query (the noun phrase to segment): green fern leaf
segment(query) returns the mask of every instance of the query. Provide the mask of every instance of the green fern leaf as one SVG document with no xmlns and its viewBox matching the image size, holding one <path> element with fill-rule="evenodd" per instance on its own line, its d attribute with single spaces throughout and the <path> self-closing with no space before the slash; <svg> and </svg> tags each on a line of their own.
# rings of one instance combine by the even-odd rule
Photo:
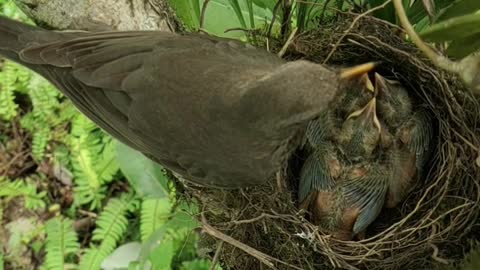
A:
<svg viewBox="0 0 480 270">
<path fill-rule="evenodd" d="M 38 161 L 43 159 L 45 152 L 45 151 L 50 140 L 51 131 L 47 125 L 45 125 L 44 128 L 38 130 L 33 134 L 32 145 L 32 154 L 34 158 Z"/>
<path fill-rule="evenodd" d="M 45 262 L 43 266 L 45 269 L 50 270 L 65 269 L 65 262 L 68 255 L 76 253 L 79 249 L 80 245 L 78 242 L 76 233 L 73 229 L 73 222 L 67 218 L 57 217 L 48 221 L 45 228 L 47 236 L 45 249 L 46 251 L 46 255 Z"/>
<path fill-rule="evenodd" d="M 56 118 L 50 117 L 53 113 L 55 108 L 59 108 L 59 104 L 58 97 L 60 92 L 54 89 L 46 80 L 39 76 L 40 75 L 35 74 L 30 81 L 29 90 L 30 88 L 29 95 L 33 105 L 33 113 L 37 119 L 41 119 L 47 122 L 51 119 L 55 119 Z"/>
<path fill-rule="evenodd" d="M 45 203 L 42 198 L 47 194 L 44 192 L 37 193 L 37 188 L 35 184 L 28 181 L 30 179 L 23 180 L 19 180 L 11 181 L 4 177 L 0 177 L 0 198 L 5 198 L 9 200 L 16 197 L 21 197 L 24 199 L 25 207 L 29 209 L 37 209 L 45 207 Z"/>
<path fill-rule="evenodd" d="M 98 162 L 96 162 L 95 168 L 98 174 L 101 183 L 104 184 L 111 182 L 114 178 L 114 176 L 118 173 L 119 169 L 119 165 L 117 161 L 116 155 L 115 142 L 110 136 L 103 134 L 102 142 L 103 148 L 101 151 Z"/>
<path fill-rule="evenodd" d="M 104 133 L 89 120 L 82 115 L 78 115 L 72 122 L 72 135 L 70 140 L 70 144 L 72 153 L 72 165 L 75 178 L 75 191 L 76 203 L 80 205 L 90 203 L 90 209 L 99 208 L 104 197 L 104 185 L 114 179 L 114 175 L 118 172 L 118 165 L 115 154 L 115 149 L 112 139 Z"/>
<path fill-rule="evenodd" d="M 97 226 L 93 233 L 92 241 L 100 242 L 100 245 L 95 247 L 89 248 L 81 260 L 80 265 L 80 270 L 92 270 L 99 269 L 103 260 L 110 254 L 111 254 L 116 247 L 118 242 L 122 237 L 126 231 L 128 226 L 128 221 L 126 217 L 127 212 L 132 209 L 132 206 L 135 202 L 131 195 L 127 195 L 120 198 L 115 198 L 110 200 L 102 212 L 97 220 L 96 225 Z"/>
<path fill-rule="evenodd" d="M 15 98 L 15 93 L 17 86 L 17 82 L 18 76 L 16 72 L 17 70 L 16 65 L 9 61 L 6 61 L 0 73 L 0 117 L 4 120 L 9 121 L 13 119 L 17 115 L 17 111 L 18 105 L 14 102 Z"/>
<path fill-rule="evenodd" d="M 170 216 L 171 208 L 171 204 L 169 198 L 165 198 L 161 199 L 146 199 L 142 202 L 141 209 L 141 221 L 140 226 L 142 242 L 149 238 L 152 234 L 166 222 Z"/>
</svg>

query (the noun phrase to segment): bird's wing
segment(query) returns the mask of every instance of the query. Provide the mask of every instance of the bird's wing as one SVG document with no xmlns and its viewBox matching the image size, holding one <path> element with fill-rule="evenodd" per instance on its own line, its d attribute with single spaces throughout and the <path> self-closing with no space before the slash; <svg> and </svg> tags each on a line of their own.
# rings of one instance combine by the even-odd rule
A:
<svg viewBox="0 0 480 270">
<path fill-rule="evenodd" d="M 306 123 L 320 113 L 333 96 L 337 88 L 337 75 L 321 66 L 304 61 L 286 63 L 272 54 L 235 41 L 198 35 L 179 35 L 161 32 L 60 33 L 47 32 L 0 17 L 0 53 L 33 69 L 48 79 L 71 99 L 81 111 L 112 135 L 150 157 L 191 180 L 204 185 L 234 188 L 262 183 L 284 165 Z"/>
<path fill-rule="evenodd" d="M 387 175 L 380 169 L 371 169 L 366 175 L 345 181 L 342 187 L 343 194 L 349 207 L 359 209 L 359 214 L 353 229 L 353 235 L 357 234 L 365 230 L 378 216 L 383 207 L 387 188 L 386 182 L 387 180 Z"/>
<path fill-rule="evenodd" d="M 332 189 L 335 185 L 335 181 L 331 174 L 329 163 L 329 157 L 331 157 L 331 153 L 332 149 L 325 144 L 317 146 L 313 153 L 309 156 L 303 165 L 300 172 L 299 189 L 298 196 L 301 203 L 313 192 L 320 191 L 328 191 Z"/>
<path fill-rule="evenodd" d="M 432 119 L 429 112 L 423 109 L 422 109 L 415 112 L 412 117 L 413 127 L 411 131 L 411 141 L 409 147 L 410 151 L 414 152 L 416 155 L 416 160 L 417 168 L 421 175 L 432 151 L 433 131 Z"/>
</svg>

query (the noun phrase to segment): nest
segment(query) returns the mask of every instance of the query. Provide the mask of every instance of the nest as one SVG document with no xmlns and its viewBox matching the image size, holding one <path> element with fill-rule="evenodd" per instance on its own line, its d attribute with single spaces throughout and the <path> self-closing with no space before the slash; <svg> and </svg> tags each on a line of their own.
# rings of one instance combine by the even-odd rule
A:
<svg viewBox="0 0 480 270">
<path fill-rule="evenodd" d="M 378 219 L 371 225 L 366 239 L 361 241 L 339 241 L 319 231 L 317 227 L 307 221 L 303 212 L 298 209 L 296 198 L 297 173 L 294 162 L 285 170 L 289 180 L 282 184 L 274 179 L 263 186 L 231 191 L 199 188 L 185 184 L 183 197 L 196 200 L 202 210 L 200 218 L 204 230 L 203 245 L 210 248 L 212 257 L 220 261 L 224 269 L 263 269 L 267 266 L 276 269 L 432 269 L 439 264 L 450 264 L 462 258 L 471 238 L 480 238 L 473 228 L 478 223 L 480 192 L 480 170 L 475 161 L 479 153 L 480 137 L 480 103 L 469 90 L 455 77 L 433 67 L 414 46 L 402 39 L 403 31 L 394 26 L 374 18 L 345 16 L 314 31 L 303 33 L 293 40 L 285 57 L 290 60 L 305 59 L 322 64 L 350 66 L 371 61 L 382 61 L 378 71 L 383 74 L 394 74 L 402 84 L 410 89 L 417 100 L 429 108 L 436 119 L 436 149 L 432 159 L 429 173 L 401 205 L 396 208 L 383 210 Z"/>
</svg>

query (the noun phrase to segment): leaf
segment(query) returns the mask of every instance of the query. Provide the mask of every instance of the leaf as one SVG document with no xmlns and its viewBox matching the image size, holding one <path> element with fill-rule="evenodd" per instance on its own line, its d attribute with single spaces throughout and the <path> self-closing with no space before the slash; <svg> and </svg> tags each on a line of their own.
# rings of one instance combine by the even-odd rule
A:
<svg viewBox="0 0 480 270">
<path fill-rule="evenodd" d="M 211 261 L 203 259 L 197 259 L 195 260 L 183 262 L 180 268 L 180 270 L 207 270 L 211 269 L 212 263 Z M 217 270 L 221 270 L 222 268 L 217 264 L 215 268 Z"/>
<path fill-rule="evenodd" d="M 480 12 L 467 15 L 450 19 L 433 25 L 422 32 L 420 34 L 424 39 L 435 42 L 449 41 L 459 39 L 465 38 L 480 32 Z"/>
<path fill-rule="evenodd" d="M 480 50 L 480 33 L 461 39 L 455 40 L 450 43 L 447 49 L 447 54 L 452 57 L 454 57 L 458 59 L 465 57 L 470 54 L 479 50 Z"/>
<path fill-rule="evenodd" d="M 459 0 L 461 1 L 457 1 L 450 6 L 442 12 L 440 16 L 438 17 L 437 22 L 442 21 L 456 17 L 462 16 L 476 11 L 480 9 L 480 1 L 478 0 Z"/>
<path fill-rule="evenodd" d="M 381 19 L 394 23 L 395 23 L 396 19 L 396 15 L 394 7 L 392 3 L 389 3 L 383 8 L 374 12 L 374 16 Z M 385 0 L 369 0 L 368 2 L 370 6 L 370 8 L 374 8 L 381 5 L 385 3 Z"/>
<path fill-rule="evenodd" d="M 416 24 L 420 21 L 428 17 L 427 11 L 425 9 L 423 5 L 423 1 L 417 0 L 413 3 L 413 5 L 409 7 L 405 7 L 407 11 L 407 15 L 411 23 L 415 25 Z M 436 13 L 442 9 L 448 6 L 452 3 L 452 0 L 436 0 L 435 3 Z"/>
<path fill-rule="evenodd" d="M 175 254 L 174 253 L 174 240 L 172 239 L 163 239 L 162 243 L 160 244 L 152 254 L 162 254 L 159 256 L 150 256 L 151 264 L 152 262 L 153 269 L 158 270 L 168 270 L 172 269 L 171 264 L 172 264 L 172 260 Z"/>
<path fill-rule="evenodd" d="M 247 27 L 244 17 L 243 18 L 243 13 L 240 7 L 238 0 L 229 0 L 231 6 L 235 12 L 236 16 L 240 23 L 243 28 L 246 29 Z M 253 11 L 251 12 L 253 13 Z M 253 16 L 253 14 L 251 15 Z"/>
<path fill-rule="evenodd" d="M 170 230 L 177 231 L 190 231 L 194 229 L 198 225 L 196 221 L 184 211 L 177 211 L 174 215 L 171 220 L 170 220 L 154 232 L 147 240 L 143 242 L 142 250 L 140 253 L 139 260 L 141 267 L 148 261 L 151 256 L 149 255 L 156 253 L 157 248 L 162 245 L 163 242 L 167 235 Z"/>
<path fill-rule="evenodd" d="M 45 230 L 47 235 L 45 251 L 46 249 L 46 253 L 44 264 L 45 269 L 54 270 L 61 269 L 65 269 L 67 255 L 76 253 L 79 250 L 80 246 L 77 239 L 77 235 L 73 228 L 73 222 L 66 218 L 56 217 L 49 220 L 46 224 Z"/>
<path fill-rule="evenodd" d="M 160 165 L 149 159 L 139 152 L 129 147 L 122 143 L 117 141 L 116 147 L 117 159 L 121 170 L 137 193 L 140 197 L 157 198 L 164 198 L 168 197 L 168 179 L 165 175 L 163 169 Z"/>
<path fill-rule="evenodd" d="M 435 4 L 434 0 L 422 0 L 422 2 L 424 6 L 425 10 L 426 10 L 428 15 L 433 18 L 435 15 Z"/>
<path fill-rule="evenodd" d="M 273 11 L 274 8 L 277 2 L 277 0 L 252 0 L 255 5 L 261 8 L 271 10 L 269 11 Z"/>
<path fill-rule="evenodd" d="M 210 33 L 217 36 L 241 39 L 245 39 L 245 35 L 243 31 L 230 31 L 225 34 L 225 30 L 241 27 L 245 28 L 246 26 L 241 21 L 238 7 L 232 5 L 232 0 L 211 0 L 208 5 L 208 8 L 205 15 L 204 28 Z M 246 1 L 239 1 L 237 0 L 242 18 L 249 17 L 253 17 L 254 24 L 258 27 L 270 23 L 272 16 L 272 11 L 267 1 L 264 8 L 254 3 L 259 1 L 253 1 L 252 10 L 253 12 L 250 11 Z M 275 25 L 279 27 L 279 20 L 276 20 Z"/>
<path fill-rule="evenodd" d="M 246 1 L 248 8 L 250 24 L 250 28 L 253 29 L 255 28 L 255 23 L 253 7 L 253 0 L 246 0 Z"/>
<path fill-rule="evenodd" d="M 200 16 L 201 11 L 200 4 L 199 0 L 184 0 L 180 1 L 176 0 L 169 0 L 169 3 L 174 10 L 175 10 L 175 14 L 179 17 L 186 27 L 188 29 L 191 31 L 195 30 L 199 28 Z"/>
<path fill-rule="evenodd" d="M 131 242 L 120 246 L 114 250 L 112 254 L 105 258 L 101 266 L 103 270 L 108 270 L 128 269 L 129 265 L 133 262 L 137 261 L 141 250 L 141 242 Z M 150 263 L 147 263 L 144 269 L 151 269 Z"/>
<path fill-rule="evenodd" d="M 146 199 L 142 202 L 141 211 L 141 220 L 140 227 L 142 240 L 146 240 L 159 228 L 164 224 L 170 216 L 171 208 L 171 204 L 169 198 L 165 198 L 161 199 Z"/>
</svg>

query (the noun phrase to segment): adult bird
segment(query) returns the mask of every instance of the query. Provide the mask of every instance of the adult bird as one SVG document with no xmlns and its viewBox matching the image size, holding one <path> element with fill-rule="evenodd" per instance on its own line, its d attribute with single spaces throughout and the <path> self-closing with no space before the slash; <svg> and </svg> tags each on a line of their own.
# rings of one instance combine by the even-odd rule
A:
<svg viewBox="0 0 480 270">
<path fill-rule="evenodd" d="M 338 89 L 342 87 L 342 77 L 351 76 L 352 72 L 340 73 L 307 61 L 287 62 L 270 53 L 237 41 L 196 34 L 183 35 L 153 31 L 107 32 L 60 32 L 48 31 L 0 16 L 0 54 L 33 70 L 47 79 L 68 97 L 78 109 L 111 135 L 187 179 L 201 185 L 226 188 L 235 188 L 261 184 L 278 172 L 301 141 L 307 123 L 318 116 L 327 106 Z"/>
</svg>

